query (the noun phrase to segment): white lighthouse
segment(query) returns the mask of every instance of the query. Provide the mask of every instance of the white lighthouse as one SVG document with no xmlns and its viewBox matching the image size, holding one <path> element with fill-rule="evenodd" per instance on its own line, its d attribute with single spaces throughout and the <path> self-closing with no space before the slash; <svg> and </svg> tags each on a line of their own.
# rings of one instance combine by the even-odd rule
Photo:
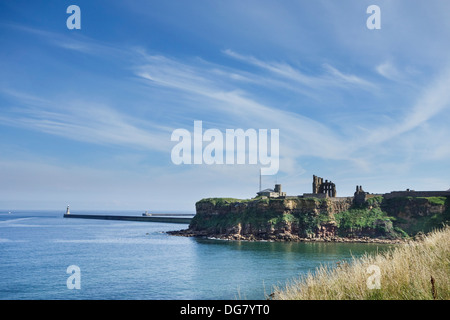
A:
<svg viewBox="0 0 450 320">
<path fill-rule="evenodd" d="M 69 206 L 68 204 L 66 211 L 66 213 L 64 214 L 69 215 L 70 213 L 70 211 Z"/>
</svg>

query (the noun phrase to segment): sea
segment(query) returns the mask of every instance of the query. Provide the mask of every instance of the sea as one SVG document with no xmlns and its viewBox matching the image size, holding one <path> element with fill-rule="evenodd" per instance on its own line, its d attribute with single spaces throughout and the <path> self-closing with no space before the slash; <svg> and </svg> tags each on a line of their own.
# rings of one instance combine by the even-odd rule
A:
<svg viewBox="0 0 450 320">
<path fill-rule="evenodd" d="M 169 235 L 166 231 L 186 229 L 188 224 L 129 221 L 69 219 L 63 217 L 63 211 L 0 211 L 0 300 L 229 300 L 265 300 L 275 286 L 281 287 L 323 265 L 334 267 L 344 260 L 348 261 L 366 253 L 371 254 L 387 249 L 390 245 L 378 244 L 306 242 L 302 243 L 286 242 L 254 242 L 182 237 Z M 118 212 L 84 211 L 76 213 L 90 214 L 142 215 L 137 211 Z"/>
</svg>

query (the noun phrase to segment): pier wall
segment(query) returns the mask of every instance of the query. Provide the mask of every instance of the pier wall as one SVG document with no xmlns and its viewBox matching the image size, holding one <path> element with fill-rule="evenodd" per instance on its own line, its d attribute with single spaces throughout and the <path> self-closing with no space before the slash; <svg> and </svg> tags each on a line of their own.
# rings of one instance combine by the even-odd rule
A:
<svg viewBox="0 0 450 320">
<path fill-rule="evenodd" d="M 101 215 L 79 214 L 64 214 L 64 218 L 71 218 L 88 219 L 111 220 L 132 221 L 153 222 L 172 223 L 189 224 L 193 218 L 183 217 L 179 217 L 157 216 L 131 216 L 109 215 Z"/>
</svg>

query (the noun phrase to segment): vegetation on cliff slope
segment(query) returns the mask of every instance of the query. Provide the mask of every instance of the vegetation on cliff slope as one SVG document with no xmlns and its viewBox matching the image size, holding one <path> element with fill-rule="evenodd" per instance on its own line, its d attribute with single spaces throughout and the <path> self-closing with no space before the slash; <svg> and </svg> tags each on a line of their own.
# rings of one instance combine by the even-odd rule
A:
<svg viewBox="0 0 450 320">
<path fill-rule="evenodd" d="M 273 199 L 257 199 L 211 198 L 203 199 L 196 203 L 198 211 L 191 224 L 192 229 L 205 231 L 212 234 L 252 232 L 258 232 L 260 235 L 288 231 L 301 238 L 323 236 L 324 229 L 326 234 L 334 233 L 340 237 L 365 237 L 390 239 L 407 238 L 421 232 L 427 232 L 450 221 L 450 199 L 446 197 L 412 198 L 408 197 L 385 199 L 381 196 L 368 198 L 364 204 L 358 205 L 349 203 L 340 207 L 335 207 L 338 202 L 325 199 L 307 198 Z"/>
<path fill-rule="evenodd" d="M 399 198 L 386 199 L 378 206 L 389 215 L 394 218 L 394 226 L 405 231 L 408 235 L 414 235 L 420 232 L 427 233 L 434 229 L 450 223 L 450 197 L 419 197 L 415 198 L 411 197 L 397 197 Z"/>
<path fill-rule="evenodd" d="M 280 217 L 270 210 L 258 210 L 254 207 L 249 207 L 242 212 L 233 211 L 226 214 L 220 214 L 213 216 L 207 216 L 196 214 L 191 222 L 191 226 L 194 226 L 198 229 L 225 229 L 235 227 L 239 225 L 249 224 L 255 227 L 261 227 L 275 222 Z M 258 201 L 266 204 L 270 203 L 268 199 L 245 199 L 223 198 L 207 198 L 199 201 L 196 205 L 203 203 L 212 204 L 215 208 L 228 207 L 232 205 L 236 206 L 237 204 L 244 203 L 251 201 Z"/>
<path fill-rule="evenodd" d="M 355 259 L 350 263 L 342 263 L 334 268 L 321 267 L 301 278 L 292 281 L 283 288 L 276 287 L 271 297 L 278 300 L 390 300 L 426 300 L 437 299 L 450 300 L 450 294 L 450 237 L 450 227 L 446 226 L 441 230 L 432 232 L 421 241 L 404 244 L 374 256 L 367 255 L 359 259 Z M 379 289 L 373 286 L 373 271 L 368 266 L 376 266 L 380 272 L 379 283 Z"/>
<path fill-rule="evenodd" d="M 408 236 L 402 229 L 393 227 L 393 221 L 396 219 L 387 215 L 388 214 L 377 207 L 375 208 L 354 208 L 335 214 L 335 218 L 338 229 L 338 234 L 342 236 L 347 236 L 353 234 L 372 232 L 374 236 L 380 236 L 403 237 Z"/>
</svg>

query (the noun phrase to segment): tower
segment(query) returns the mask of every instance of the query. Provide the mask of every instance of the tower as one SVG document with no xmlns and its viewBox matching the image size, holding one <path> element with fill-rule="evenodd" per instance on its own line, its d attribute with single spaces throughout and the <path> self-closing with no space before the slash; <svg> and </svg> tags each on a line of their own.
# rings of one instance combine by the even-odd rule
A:
<svg viewBox="0 0 450 320">
<path fill-rule="evenodd" d="M 64 214 L 69 215 L 70 213 L 70 211 L 69 206 L 68 204 L 66 211 L 66 213 Z"/>
<path fill-rule="evenodd" d="M 281 196 L 281 184 L 275 184 L 274 192 L 276 192 L 280 194 Z"/>
</svg>

